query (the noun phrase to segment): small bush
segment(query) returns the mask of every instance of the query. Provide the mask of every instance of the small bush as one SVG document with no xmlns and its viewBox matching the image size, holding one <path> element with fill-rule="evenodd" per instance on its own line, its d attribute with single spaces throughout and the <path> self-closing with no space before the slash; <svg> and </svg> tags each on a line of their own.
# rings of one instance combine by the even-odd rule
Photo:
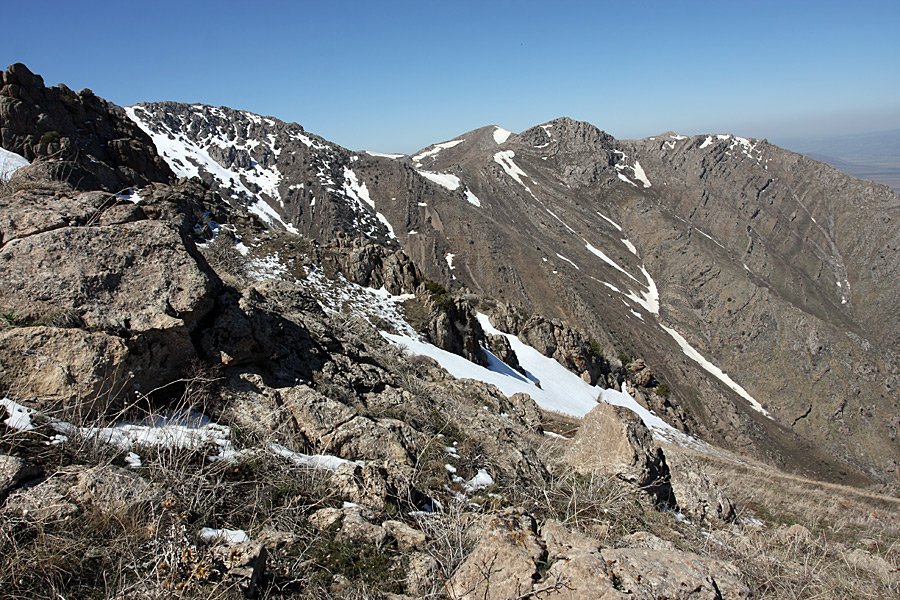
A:
<svg viewBox="0 0 900 600">
<path fill-rule="evenodd" d="M 40 144 L 44 145 L 59 144 L 61 137 L 59 131 L 51 130 L 53 131 L 48 131 L 43 134 L 40 139 Z"/>
<path fill-rule="evenodd" d="M 659 396 L 663 397 L 667 397 L 670 393 L 670 388 L 666 384 L 662 383 L 655 387 L 655 393 Z"/>
<path fill-rule="evenodd" d="M 620 353 L 617 357 L 624 367 L 626 367 L 633 361 L 633 357 L 626 353 Z"/>
</svg>

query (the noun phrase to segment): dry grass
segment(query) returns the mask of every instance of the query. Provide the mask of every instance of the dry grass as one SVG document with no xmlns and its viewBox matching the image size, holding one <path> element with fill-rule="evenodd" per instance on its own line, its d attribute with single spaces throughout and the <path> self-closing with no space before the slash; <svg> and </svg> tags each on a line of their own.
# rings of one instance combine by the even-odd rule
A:
<svg viewBox="0 0 900 600">
<path fill-rule="evenodd" d="M 728 495 L 738 508 L 739 518 L 735 524 L 699 527 L 680 525 L 675 540 L 680 547 L 705 555 L 730 561 L 739 566 L 756 599 L 895 598 L 900 595 L 900 499 L 849 487 L 810 480 L 780 472 L 768 466 L 747 462 L 741 464 L 714 456 L 669 447 L 668 452 L 684 451 L 701 464 L 704 470 Z"/>
</svg>

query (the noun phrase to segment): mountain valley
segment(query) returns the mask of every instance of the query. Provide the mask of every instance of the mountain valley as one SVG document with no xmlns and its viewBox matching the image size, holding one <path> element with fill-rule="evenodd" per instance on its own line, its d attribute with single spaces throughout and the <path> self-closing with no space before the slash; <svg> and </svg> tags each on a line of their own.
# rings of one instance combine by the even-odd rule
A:
<svg viewBox="0 0 900 600">
<path fill-rule="evenodd" d="M 718 134 L 617 140 L 590 124 L 561 117 L 517 134 L 489 125 L 405 156 L 350 151 L 293 123 L 230 108 L 162 102 L 120 108 L 84 90 L 53 87 L 19 63 L 3 71 L 0 97 L 0 443 L 1 597 L 181 597 L 676 598 L 889 597 L 900 592 L 898 469 L 900 292 L 897 288 L 900 195 L 761 140 Z"/>
</svg>

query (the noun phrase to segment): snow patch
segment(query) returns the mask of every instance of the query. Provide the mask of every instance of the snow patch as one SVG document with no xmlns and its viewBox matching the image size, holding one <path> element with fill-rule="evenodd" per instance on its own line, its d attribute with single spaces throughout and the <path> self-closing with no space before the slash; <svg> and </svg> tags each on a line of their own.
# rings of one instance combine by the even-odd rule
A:
<svg viewBox="0 0 900 600">
<path fill-rule="evenodd" d="M 8 416 L 4 421 L 7 426 L 20 431 L 29 431 L 34 429 L 31 417 L 35 414 L 34 410 L 5 397 L 0 400 L 0 406 L 6 409 Z"/>
<path fill-rule="evenodd" d="M 580 267 L 571 260 L 562 255 L 556 252 L 556 256 L 565 261 L 569 263 L 577 269 L 580 270 Z"/>
<path fill-rule="evenodd" d="M 505 143 L 511 134 L 511 132 L 500 127 L 495 127 L 493 133 L 493 137 L 495 141 L 498 145 Z"/>
<path fill-rule="evenodd" d="M 30 162 L 19 154 L 12 152 L 0 147 L 0 181 L 6 181 L 19 169 L 30 164 Z"/>
<path fill-rule="evenodd" d="M 433 182 L 438 184 L 447 189 L 453 191 L 459 188 L 461 184 L 459 177 L 455 175 L 450 174 L 433 172 L 421 170 L 417 170 L 418 173 Z"/>
<path fill-rule="evenodd" d="M 754 409 L 766 416 L 771 418 L 769 414 L 756 399 L 751 396 L 747 391 L 735 382 L 725 373 L 719 368 L 707 360 L 695 349 L 686 341 L 686 339 L 673 329 L 661 324 L 660 325 L 678 344 L 681 347 L 684 354 L 689 357 L 739 395 L 749 402 Z"/>
<path fill-rule="evenodd" d="M 597 214 L 602 217 L 602 218 L 608 222 L 619 231 L 622 232 L 623 230 L 621 226 L 611 219 L 598 211 Z"/>
<path fill-rule="evenodd" d="M 422 160 L 430 156 L 435 156 L 444 149 L 448 149 L 466 141 L 463 139 L 458 139 L 434 145 L 431 149 L 425 151 L 417 155 L 412 158 L 417 167 L 419 167 Z"/>
<path fill-rule="evenodd" d="M 585 242 L 585 246 L 589 251 L 597 256 L 606 263 L 624 274 L 635 281 L 637 281 L 637 279 L 620 266 L 603 252 L 587 242 Z"/>
<path fill-rule="evenodd" d="M 244 530 L 214 529 L 205 527 L 200 529 L 199 534 L 200 540 L 205 543 L 210 543 L 220 541 L 228 545 L 234 545 L 249 541 L 250 538 Z"/>
<path fill-rule="evenodd" d="M 401 154 L 396 154 L 382 153 L 371 151 L 366 150 L 365 153 L 375 157 L 380 157 L 392 159 L 398 159 L 403 157 L 407 155 Z"/>
<path fill-rule="evenodd" d="M 640 161 L 636 161 L 632 168 L 634 172 L 634 176 L 640 181 L 644 184 L 644 188 L 648 188 L 651 187 L 651 184 L 639 162 Z"/>
<path fill-rule="evenodd" d="M 508 175 L 517 181 L 521 185 L 525 186 L 524 182 L 521 180 L 520 176 L 527 176 L 527 174 L 516 165 L 512 160 L 515 156 L 514 152 L 510 150 L 498 152 L 493 156 L 494 161 L 500 165 Z"/>
</svg>

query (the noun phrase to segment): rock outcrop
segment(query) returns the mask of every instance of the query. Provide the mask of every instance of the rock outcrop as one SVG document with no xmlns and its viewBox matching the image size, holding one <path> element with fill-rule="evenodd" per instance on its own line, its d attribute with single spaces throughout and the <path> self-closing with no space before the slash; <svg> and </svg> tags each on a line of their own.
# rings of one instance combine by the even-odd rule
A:
<svg viewBox="0 0 900 600">
<path fill-rule="evenodd" d="M 669 468 L 662 450 L 654 443 L 652 434 L 635 413 L 626 408 L 603 403 L 599 404 L 586 415 L 578 432 L 564 456 L 564 462 L 581 474 L 617 477 L 629 482 L 648 492 L 659 502 L 674 504 L 671 492 Z"/>
<path fill-rule="evenodd" d="M 2 86 L 0 90 L 0 142 L 4 148 L 21 155 L 30 161 L 52 158 L 51 169 L 44 172 L 53 179 L 66 181 L 80 189 L 90 190 L 101 189 L 113 192 L 146 185 L 151 182 L 171 182 L 174 175 L 157 153 L 150 138 L 126 117 L 124 110 L 97 97 L 88 88 L 76 93 L 65 86 L 45 87 L 43 79 L 21 64 L 14 64 L 2 73 Z"/>
<path fill-rule="evenodd" d="M 558 522 L 546 522 L 539 528 L 533 517 L 516 509 L 509 510 L 488 517 L 483 538 L 447 583 L 447 593 L 456 600 L 494 600 L 535 596 L 571 600 L 593 599 L 614 600 L 641 597 L 675 600 L 706 598 L 710 600 L 750 599 L 750 590 L 738 579 L 739 571 L 734 565 L 675 550 L 654 550 L 643 548 L 602 549 L 599 542 L 569 530 Z"/>
</svg>

